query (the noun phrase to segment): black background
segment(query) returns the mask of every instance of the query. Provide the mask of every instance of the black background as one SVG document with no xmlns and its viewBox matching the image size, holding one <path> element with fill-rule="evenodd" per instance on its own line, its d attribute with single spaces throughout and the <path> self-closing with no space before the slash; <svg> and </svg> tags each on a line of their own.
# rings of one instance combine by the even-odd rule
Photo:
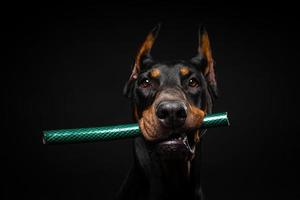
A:
<svg viewBox="0 0 300 200">
<path fill-rule="evenodd" d="M 132 63 L 138 47 L 148 32 L 157 22 L 162 22 L 162 29 L 152 52 L 154 58 L 166 60 L 171 59 L 188 59 L 195 55 L 197 46 L 197 31 L 199 23 L 205 23 L 211 39 L 221 97 L 216 103 L 215 112 L 228 111 L 230 116 L 232 127 L 209 130 L 204 138 L 203 165 L 203 178 L 204 190 L 209 200 L 226 199 L 299 199 L 298 155 L 297 118 L 298 88 L 298 54 L 297 9 L 290 4 L 261 6 L 258 2 L 247 3 L 242 7 L 230 5 L 210 5 L 203 3 L 176 3 L 172 2 L 139 4 L 132 2 L 124 4 L 113 3 L 104 5 L 98 4 L 29 4 L 7 5 L 2 7 L 2 28 L 5 34 L 2 38 L 3 61 L 1 77 L 4 123 L 1 149 L 4 167 L 2 179 L 3 199 L 14 199 L 19 196 L 23 199 L 112 199 L 126 175 L 132 161 L 132 140 L 128 140 L 87 144 L 47 146 L 41 144 L 41 130 L 51 129 L 87 127 L 131 122 L 131 113 L 128 100 L 122 96 L 123 86 L 129 76 Z"/>
</svg>

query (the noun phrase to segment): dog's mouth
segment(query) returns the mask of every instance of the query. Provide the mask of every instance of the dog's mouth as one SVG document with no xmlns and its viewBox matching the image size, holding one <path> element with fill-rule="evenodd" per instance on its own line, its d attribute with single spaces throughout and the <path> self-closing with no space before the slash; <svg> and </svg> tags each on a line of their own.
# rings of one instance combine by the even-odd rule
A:
<svg viewBox="0 0 300 200">
<path fill-rule="evenodd" d="M 142 116 L 139 120 L 139 125 L 142 133 L 152 151 L 159 155 L 160 158 L 167 159 L 177 159 L 192 160 L 195 153 L 195 145 L 199 140 L 199 131 L 198 129 L 203 121 L 205 113 L 199 108 L 180 100 L 162 100 L 158 98 L 158 104 L 154 104 L 143 111 Z"/>
<path fill-rule="evenodd" d="M 193 134 L 182 133 L 180 134 L 172 134 L 172 136 L 162 141 L 159 141 L 156 145 L 156 152 L 161 158 L 166 159 L 176 159 L 191 160 L 193 157 L 195 153 L 195 143 L 192 137 Z"/>
</svg>

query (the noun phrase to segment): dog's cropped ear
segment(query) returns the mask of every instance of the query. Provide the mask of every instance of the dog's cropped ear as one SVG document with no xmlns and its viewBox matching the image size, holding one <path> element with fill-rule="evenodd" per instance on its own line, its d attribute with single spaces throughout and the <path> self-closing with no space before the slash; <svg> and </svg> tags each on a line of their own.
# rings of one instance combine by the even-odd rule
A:
<svg viewBox="0 0 300 200">
<path fill-rule="evenodd" d="M 134 64 L 132 70 L 132 72 L 128 81 L 125 86 L 124 90 L 124 94 L 125 96 L 130 97 L 130 85 L 132 82 L 132 81 L 137 79 L 138 75 L 144 67 L 146 67 L 152 65 L 154 62 L 150 54 L 152 48 L 159 32 L 160 28 L 160 24 L 159 24 L 156 26 L 150 31 L 145 40 L 140 47 L 137 54 L 135 58 Z"/>
<path fill-rule="evenodd" d="M 199 29 L 198 38 L 199 42 L 198 47 L 198 54 L 194 57 L 191 60 L 192 63 L 199 67 L 206 79 L 208 83 L 209 89 L 215 99 L 216 98 L 218 97 L 217 83 L 215 75 L 215 64 L 214 60 L 212 56 L 212 52 L 209 37 L 207 32 L 204 26 L 202 24 Z"/>
</svg>

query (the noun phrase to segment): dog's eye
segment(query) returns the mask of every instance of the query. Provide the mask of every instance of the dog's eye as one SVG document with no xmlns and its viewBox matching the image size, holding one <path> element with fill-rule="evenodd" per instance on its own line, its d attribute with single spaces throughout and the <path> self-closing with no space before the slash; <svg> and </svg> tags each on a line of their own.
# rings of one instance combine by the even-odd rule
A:
<svg viewBox="0 0 300 200">
<path fill-rule="evenodd" d="M 189 81 L 188 85 L 191 87 L 199 87 L 199 81 L 195 78 L 191 78 Z"/>
<path fill-rule="evenodd" d="M 149 79 L 147 78 L 145 78 L 141 80 L 139 84 L 140 87 L 147 88 L 151 86 L 151 83 Z"/>
</svg>

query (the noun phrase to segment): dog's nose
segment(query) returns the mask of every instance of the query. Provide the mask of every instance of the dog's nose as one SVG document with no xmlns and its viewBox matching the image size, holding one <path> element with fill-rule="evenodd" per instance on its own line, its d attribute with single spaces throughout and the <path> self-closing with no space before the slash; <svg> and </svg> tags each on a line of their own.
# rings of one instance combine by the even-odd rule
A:
<svg viewBox="0 0 300 200">
<path fill-rule="evenodd" d="M 187 108 L 185 104 L 183 102 L 179 101 L 164 101 L 158 104 L 156 111 L 156 114 L 158 118 L 162 123 L 165 126 L 169 128 L 177 128 L 182 126 L 185 122 L 187 115 Z"/>
</svg>

